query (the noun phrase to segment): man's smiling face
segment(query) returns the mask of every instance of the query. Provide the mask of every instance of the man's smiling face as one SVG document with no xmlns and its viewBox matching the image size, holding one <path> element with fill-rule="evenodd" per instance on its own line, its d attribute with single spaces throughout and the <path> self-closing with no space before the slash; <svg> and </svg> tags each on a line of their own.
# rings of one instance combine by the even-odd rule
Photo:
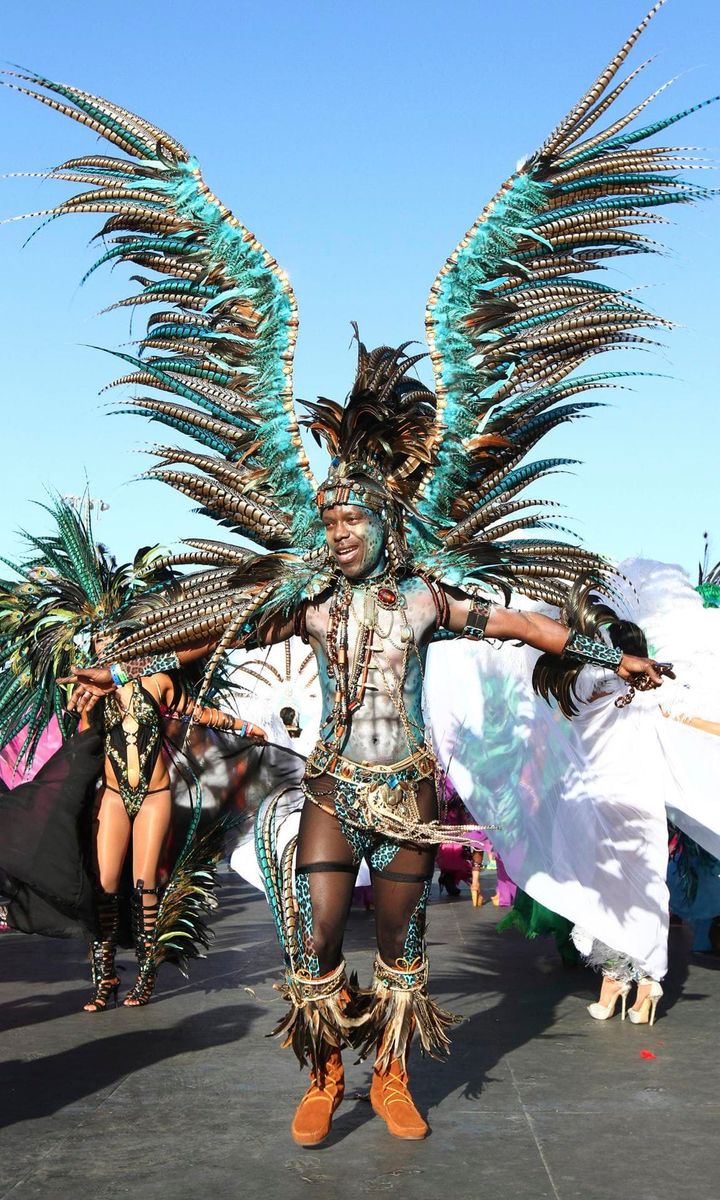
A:
<svg viewBox="0 0 720 1200">
<path fill-rule="evenodd" d="M 322 516 L 327 543 L 331 554 L 345 576 L 350 579 L 361 579 L 373 573 L 382 560 L 385 543 L 385 525 L 375 514 L 360 506 L 338 504 L 324 510 Z"/>
</svg>

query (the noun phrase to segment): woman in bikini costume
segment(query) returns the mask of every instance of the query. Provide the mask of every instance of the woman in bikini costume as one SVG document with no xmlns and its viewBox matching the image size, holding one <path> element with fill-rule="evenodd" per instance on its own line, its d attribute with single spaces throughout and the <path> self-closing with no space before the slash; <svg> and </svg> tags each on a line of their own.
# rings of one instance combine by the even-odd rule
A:
<svg viewBox="0 0 720 1200">
<path fill-rule="evenodd" d="M 193 673 L 172 671 L 169 660 L 155 658 L 142 682 L 119 669 L 97 713 L 78 722 L 66 707 L 69 675 L 107 644 L 118 622 L 136 619 L 146 605 L 157 605 L 176 581 L 157 547 L 139 550 L 132 563 L 119 566 L 108 550 L 95 540 L 87 497 L 79 505 L 59 497 L 46 507 L 54 522 L 49 535 L 26 536 L 27 554 L 12 566 L 17 579 L 0 579 L 0 747 L 5 747 L 6 782 L 0 786 L 0 889 L 8 896 L 8 924 L 17 931 L 51 936 L 91 938 L 93 993 L 85 1011 L 105 1011 L 112 996 L 117 1004 L 116 944 L 136 946 L 139 976 L 124 1003 L 135 1007 L 149 1002 L 160 962 L 170 958 L 181 966 L 197 953 L 195 941 L 205 945 L 206 933 L 201 917 L 212 898 L 207 874 L 223 836 L 222 822 L 211 836 L 196 837 L 199 803 L 162 898 L 158 891 L 158 868 L 168 842 L 172 811 L 169 759 L 174 749 L 167 730 L 173 720 L 190 721 L 235 734 L 227 753 L 244 753 L 245 743 L 266 738 L 262 730 L 214 707 L 195 704 L 188 693 Z M 129 918 L 118 894 L 131 841 L 133 882 Z M 184 755 L 197 786 L 199 773 L 190 754 Z"/>
<path fill-rule="evenodd" d="M 136 981 L 122 1003 L 127 1007 L 147 1005 L 154 988 L 158 965 L 153 953 L 155 928 L 159 910 L 158 872 L 171 825 L 172 805 L 168 746 L 164 724 L 171 719 L 184 720 L 258 740 L 266 740 L 264 730 L 218 709 L 195 704 L 183 691 L 177 673 L 158 673 L 122 682 L 103 704 L 102 720 L 105 752 L 103 780 L 98 792 L 93 821 L 93 850 L 98 891 L 99 936 L 92 944 L 93 995 L 83 1009 L 88 1012 L 105 1011 L 112 996 L 116 1004 L 119 982 L 114 963 L 118 938 L 120 886 L 125 861 L 132 841 L 132 877 L 135 882 L 131 898 L 132 930 L 139 970 Z"/>
</svg>

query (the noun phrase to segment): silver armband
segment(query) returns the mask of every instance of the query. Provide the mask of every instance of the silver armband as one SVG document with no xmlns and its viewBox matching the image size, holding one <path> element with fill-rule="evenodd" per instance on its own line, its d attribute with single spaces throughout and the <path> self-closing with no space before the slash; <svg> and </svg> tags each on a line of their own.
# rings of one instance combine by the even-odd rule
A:
<svg viewBox="0 0 720 1200">
<path fill-rule="evenodd" d="M 482 640 L 485 636 L 486 626 L 489 618 L 491 607 L 491 602 L 474 600 L 469 610 L 465 625 L 460 636 L 464 638 L 475 640 Z"/>
</svg>

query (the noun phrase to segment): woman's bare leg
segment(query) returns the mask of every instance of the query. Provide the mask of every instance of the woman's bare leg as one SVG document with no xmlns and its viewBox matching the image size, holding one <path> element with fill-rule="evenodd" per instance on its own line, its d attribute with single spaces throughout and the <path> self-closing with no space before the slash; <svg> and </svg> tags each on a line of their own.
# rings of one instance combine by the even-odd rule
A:
<svg viewBox="0 0 720 1200">
<path fill-rule="evenodd" d="M 144 886 L 148 888 L 157 887 L 158 871 L 164 846 L 170 826 L 172 808 L 170 788 L 146 796 L 135 819 L 133 827 L 133 881 L 144 880 Z"/>
<path fill-rule="evenodd" d="M 114 994 L 116 1004 L 119 981 L 115 969 L 115 952 L 118 924 L 118 892 L 122 870 L 130 839 L 131 825 L 120 796 L 106 789 L 100 795 L 94 819 L 94 853 L 99 892 L 97 898 L 98 935 L 91 948 L 94 991 L 91 999 L 84 1007 L 85 1011 L 98 1012 L 107 1009 L 110 997 Z"/>
<path fill-rule="evenodd" d="M 101 795 L 95 817 L 94 827 L 95 861 L 99 885 L 103 891 L 112 894 L 118 891 L 131 834 L 131 823 L 119 794 L 105 789 Z"/>
</svg>

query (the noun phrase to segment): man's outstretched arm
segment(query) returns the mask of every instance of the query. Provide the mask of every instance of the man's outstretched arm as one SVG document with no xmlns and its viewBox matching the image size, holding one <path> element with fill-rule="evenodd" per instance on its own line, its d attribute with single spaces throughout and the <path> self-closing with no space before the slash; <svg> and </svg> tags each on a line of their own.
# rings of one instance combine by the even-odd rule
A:
<svg viewBox="0 0 720 1200">
<path fill-rule="evenodd" d="M 570 630 L 560 622 L 540 613 L 519 611 L 474 600 L 455 590 L 446 590 L 449 607 L 448 629 L 460 636 L 518 641 L 541 651 L 559 656 L 566 654 L 581 658 L 574 644 L 577 640 Z M 623 654 L 617 664 L 607 663 L 623 680 L 645 673 L 655 687 L 662 684 L 662 675 L 651 659 Z M 604 643 L 597 643 L 599 653 L 603 653 Z"/>
<path fill-rule="evenodd" d="M 73 688 L 68 704 L 68 710 L 80 713 L 91 711 L 98 701 L 109 694 L 124 681 L 174 669 L 180 669 L 210 655 L 219 644 L 216 640 L 188 646 L 178 651 L 137 658 L 121 663 L 114 663 L 104 666 L 74 670 L 69 677 L 57 681 L 61 684 L 72 684 Z M 268 646 L 287 640 L 294 633 L 294 619 L 290 618 L 271 621 L 256 631 L 251 638 L 243 642 L 244 647 Z"/>
</svg>

